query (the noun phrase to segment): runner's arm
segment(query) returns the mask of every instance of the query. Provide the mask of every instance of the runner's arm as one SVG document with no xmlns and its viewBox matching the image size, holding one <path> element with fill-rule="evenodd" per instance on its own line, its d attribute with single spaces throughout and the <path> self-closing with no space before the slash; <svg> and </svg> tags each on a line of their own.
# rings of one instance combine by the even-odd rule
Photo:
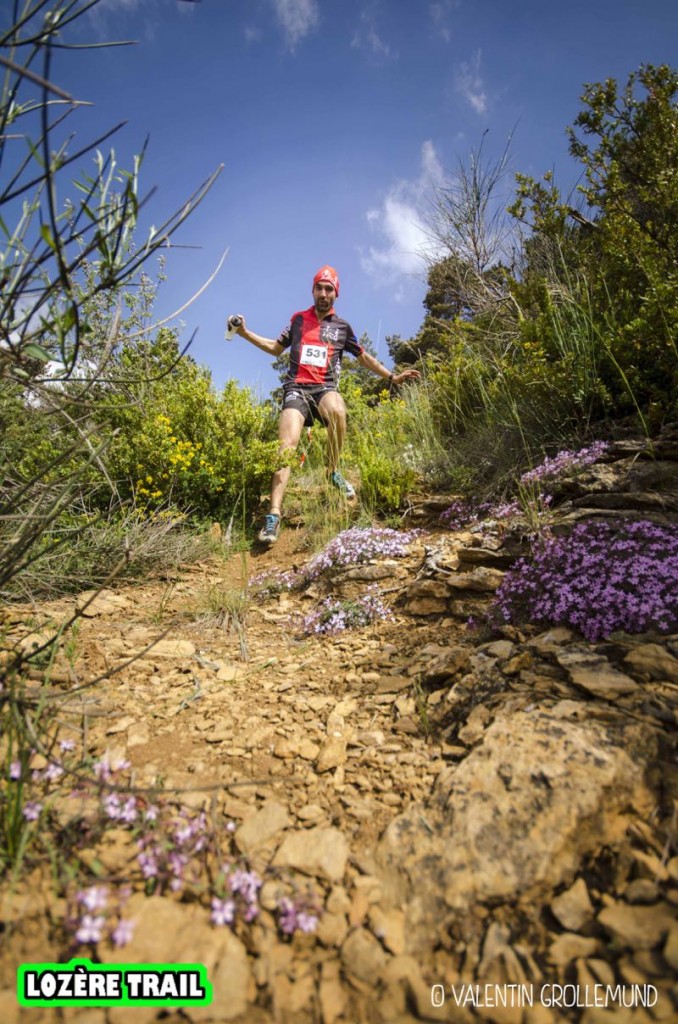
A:
<svg viewBox="0 0 678 1024">
<path fill-rule="evenodd" d="M 398 374 L 393 373 L 385 367 L 374 357 L 369 353 L 364 351 L 357 358 L 358 363 L 362 366 L 393 384 L 398 385 L 407 380 L 420 378 L 421 374 L 417 369 L 407 369 Z"/>
<path fill-rule="evenodd" d="M 244 317 L 243 316 L 241 325 L 237 330 L 237 334 L 261 350 L 271 355 L 276 357 L 284 351 L 283 347 L 278 341 L 260 336 L 247 329 Z"/>
</svg>

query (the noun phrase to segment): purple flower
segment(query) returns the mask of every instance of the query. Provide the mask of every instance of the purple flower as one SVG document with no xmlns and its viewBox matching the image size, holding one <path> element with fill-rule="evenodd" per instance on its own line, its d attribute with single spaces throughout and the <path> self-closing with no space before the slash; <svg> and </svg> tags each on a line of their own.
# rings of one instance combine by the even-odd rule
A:
<svg viewBox="0 0 678 1024">
<path fill-rule="evenodd" d="M 87 889 L 79 891 L 76 895 L 77 901 L 89 911 L 93 911 L 105 909 L 108 898 L 108 888 L 105 886 L 93 886 Z"/>
<path fill-rule="evenodd" d="M 43 807 L 42 803 L 34 801 L 29 801 L 24 805 L 23 814 L 24 818 L 28 821 L 36 821 L 39 817 Z"/>
<path fill-rule="evenodd" d="M 361 627 L 378 620 L 388 620 L 392 618 L 391 612 L 376 593 L 370 591 L 359 599 L 341 601 L 331 597 L 326 598 L 316 609 L 300 620 L 300 631 L 307 635 L 335 634 L 349 628 Z"/>
<path fill-rule="evenodd" d="M 21 763 L 18 761 L 11 761 L 9 769 L 9 778 L 14 781 L 20 780 L 22 774 Z"/>
<path fill-rule="evenodd" d="M 297 913 L 294 901 L 284 896 L 280 901 L 279 906 L 279 924 L 281 931 L 285 934 L 289 935 L 293 934 L 297 927 Z"/>
<path fill-rule="evenodd" d="M 184 823 L 175 830 L 174 835 L 175 842 L 180 846 L 190 841 L 193 835 L 193 829 L 190 824 Z"/>
<path fill-rule="evenodd" d="M 252 903 L 247 905 L 244 911 L 243 917 L 246 923 L 250 923 L 258 916 L 259 912 L 259 908 L 256 903 Z"/>
<path fill-rule="evenodd" d="M 157 877 L 159 870 L 158 863 L 155 856 L 151 853 L 145 852 L 141 852 L 137 859 L 144 878 L 148 879 Z"/>
<path fill-rule="evenodd" d="M 121 947 L 127 944 L 132 939 L 136 921 L 129 919 L 121 919 L 111 934 L 112 941 L 117 948 Z"/>
<path fill-rule="evenodd" d="M 64 769 L 58 764 L 54 762 L 50 762 L 43 773 L 46 780 L 53 781 L 58 780 L 64 773 Z"/>
<path fill-rule="evenodd" d="M 310 897 L 301 895 L 293 900 L 287 897 L 283 897 L 278 904 L 279 917 L 278 921 L 280 929 L 285 935 L 290 935 L 297 931 L 312 933 L 316 930 L 318 922 L 318 912 Z"/>
<path fill-rule="evenodd" d="M 297 928 L 304 933 L 314 933 L 318 924 L 318 916 L 302 911 L 297 914 Z"/>
<path fill-rule="evenodd" d="M 136 821 L 137 815 L 137 805 L 136 798 L 130 796 L 122 807 L 118 816 L 120 820 L 126 823 L 132 823 Z"/>
<path fill-rule="evenodd" d="M 233 900 L 227 899 L 227 900 L 214 897 L 211 903 L 211 920 L 214 925 L 219 926 L 230 924 L 233 922 L 235 914 L 235 904 Z"/>
<path fill-rule="evenodd" d="M 228 884 L 232 893 L 239 893 L 247 903 L 253 903 L 257 898 L 258 891 L 262 884 L 262 881 L 255 871 L 248 872 L 241 869 L 237 869 L 228 877 Z"/>
<path fill-rule="evenodd" d="M 599 460 L 605 453 L 609 446 L 606 442 L 596 441 L 588 447 L 575 452 L 566 450 L 560 452 L 552 458 L 547 458 L 539 465 L 521 476 L 519 484 L 541 483 L 561 477 L 568 473 L 581 470 Z"/>
<path fill-rule="evenodd" d="M 405 556 L 411 543 L 418 535 L 419 531 L 401 531 L 387 528 L 365 527 L 353 527 L 339 534 L 317 555 L 300 570 L 281 574 L 263 574 L 250 581 L 260 594 L 273 594 L 284 590 L 301 589 L 325 572 L 337 567 L 343 567 L 367 562 L 377 557 L 395 558 Z"/>
<path fill-rule="evenodd" d="M 107 816 L 111 819 L 115 820 L 120 817 L 122 808 L 121 809 L 120 798 L 116 793 L 108 793 L 103 799 L 102 803 Z"/>
<path fill-rule="evenodd" d="M 100 941 L 102 937 L 102 930 L 105 924 L 105 917 L 101 916 L 94 917 L 89 914 L 85 914 L 82 918 L 78 929 L 75 934 L 75 937 L 78 942 L 85 944 L 95 943 Z"/>
<path fill-rule="evenodd" d="M 111 777 L 111 769 L 107 755 L 105 755 L 93 764 L 93 770 L 96 780 L 103 782 L 108 782 Z"/>
<path fill-rule="evenodd" d="M 176 878 L 182 878 L 188 861 L 187 857 L 173 850 L 169 855 L 167 860 L 170 871 L 174 874 Z"/>
<path fill-rule="evenodd" d="M 506 575 L 495 597 L 496 614 L 504 621 L 564 624 L 578 629 L 587 640 L 595 641 L 617 630 L 633 633 L 654 629 L 668 631 L 678 629 L 678 528 L 671 526 L 659 526 L 646 520 L 632 521 L 611 519 L 604 521 L 587 521 L 576 525 L 568 535 L 537 540 L 533 546 L 532 559 L 519 559 Z"/>
<path fill-rule="evenodd" d="M 71 751 L 76 747 L 74 741 L 66 739 L 59 742 L 60 749 L 64 752 Z"/>
</svg>

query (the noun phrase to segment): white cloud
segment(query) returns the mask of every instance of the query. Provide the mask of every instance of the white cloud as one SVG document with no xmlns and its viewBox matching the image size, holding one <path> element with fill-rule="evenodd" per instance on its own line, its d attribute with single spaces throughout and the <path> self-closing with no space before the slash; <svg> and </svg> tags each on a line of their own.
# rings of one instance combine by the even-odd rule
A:
<svg viewBox="0 0 678 1024">
<path fill-rule="evenodd" d="M 444 172 L 432 142 L 426 140 L 421 149 L 421 168 L 418 177 L 413 180 L 399 180 L 389 190 L 380 206 L 367 211 L 366 218 L 371 228 L 381 236 L 382 246 L 372 246 L 360 259 L 365 272 L 391 285 L 403 275 L 421 275 L 425 268 L 427 259 L 434 255 L 437 245 L 426 224 L 425 215 L 433 190 L 443 182 Z"/>
<path fill-rule="evenodd" d="M 361 12 L 361 26 L 354 34 L 351 44 L 352 48 L 366 50 L 379 60 L 397 60 L 399 56 L 398 51 L 389 45 L 379 34 L 377 30 L 374 12 L 368 9 Z"/>
<path fill-rule="evenodd" d="M 272 0 L 276 15 L 284 31 L 289 50 L 294 50 L 297 44 L 316 27 L 319 21 L 319 13 L 317 0 Z"/>
<path fill-rule="evenodd" d="M 429 14 L 433 24 L 434 31 L 446 42 L 450 42 L 452 37 L 452 32 L 449 23 L 449 19 L 453 10 L 460 6 L 460 0 L 438 0 L 429 5 Z"/>
<path fill-rule="evenodd" d="M 161 15 L 166 15 L 167 9 L 162 10 L 158 0 L 100 0 L 87 13 L 96 32 L 105 40 L 129 38 L 150 40 L 154 38 Z M 193 7 L 192 4 L 175 3 L 175 8 Z M 133 15 L 137 15 L 137 21 L 133 23 L 128 19 Z M 135 24 L 130 36 L 130 24 Z"/>
<path fill-rule="evenodd" d="M 142 6 L 143 0 L 101 0 L 91 9 L 90 14 L 96 18 L 97 14 L 102 14 L 107 11 L 113 14 L 123 11 L 133 11 Z"/>
<path fill-rule="evenodd" d="M 140 8 L 145 14 L 153 7 L 160 9 L 160 5 L 157 0 L 99 0 L 89 13 L 96 16 L 97 12 L 101 14 L 106 11 L 116 14 L 125 11 L 135 11 Z M 182 14 L 193 14 L 201 0 L 174 0 L 174 7 Z"/>
<path fill-rule="evenodd" d="M 487 110 L 487 99 L 484 82 L 480 73 L 481 57 L 481 51 L 477 50 L 470 62 L 461 62 L 455 77 L 455 88 L 478 114 L 484 114 Z"/>
<path fill-rule="evenodd" d="M 175 5 L 181 14 L 194 15 L 197 8 L 201 0 L 175 0 Z"/>
</svg>

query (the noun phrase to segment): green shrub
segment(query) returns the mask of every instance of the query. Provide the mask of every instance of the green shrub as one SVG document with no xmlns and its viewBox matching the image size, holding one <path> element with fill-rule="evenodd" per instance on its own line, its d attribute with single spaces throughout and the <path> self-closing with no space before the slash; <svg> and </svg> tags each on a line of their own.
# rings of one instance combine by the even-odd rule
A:
<svg viewBox="0 0 678 1024">
<path fill-rule="evenodd" d="M 127 411 L 118 419 L 117 410 L 110 415 L 110 426 L 119 430 L 111 445 L 108 463 L 122 497 L 152 509 L 170 504 L 199 518 L 228 519 L 243 492 L 250 506 L 256 504 L 278 462 L 278 447 L 274 421 L 269 408 L 255 402 L 250 392 L 230 380 L 220 395 L 214 390 L 209 373 L 184 357 L 171 374 L 155 383 L 150 394 L 131 417 Z"/>
<path fill-rule="evenodd" d="M 411 456 L 409 437 L 413 420 L 404 398 L 390 396 L 387 390 L 382 391 L 375 405 L 370 405 L 360 387 L 356 385 L 346 397 L 351 423 L 346 459 L 355 466 L 360 478 L 360 498 L 364 507 L 371 513 L 388 514 L 399 510 L 416 483 L 417 475 Z"/>
</svg>

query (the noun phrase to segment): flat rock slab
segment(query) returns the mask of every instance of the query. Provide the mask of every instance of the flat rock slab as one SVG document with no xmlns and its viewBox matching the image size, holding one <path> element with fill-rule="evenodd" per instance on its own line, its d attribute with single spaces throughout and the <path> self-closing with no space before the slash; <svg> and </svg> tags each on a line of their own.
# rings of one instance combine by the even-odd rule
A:
<svg viewBox="0 0 678 1024">
<path fill-rule="evenodd" d="M 252 854 L 289 826 L 291 822 L 286 807 L 272 800 L 264 804 L 262 808 L 247 819 L 235 834 L 235 842 L 241 852 L 245 854 Z"/>
<path fill-rule="evenodd" d="M 575 648 L 557 652 L 556 657 L 561 667 L 565 669 L 572 684 L 596 697 L 612 700 L 620 696 L 634 692 L 638 689 L 638 683 L 612 666 L 605 657 L 590 651 Z"/>
<path fill-rule="evenodd" d="M 314 828 L 287 833 L 274 858 L 273 865 L 277 867 L 285 867 L 300 871 L 304 874 L 323 879 L 330 882 L 339 882 L 343 877 L 349 852 L 348 843 L 344 833 L 335 828 Z"/>
<path fill-rule="evenodd" d="M 651 906 L 631 906 L 624 903 L 617 903 L 602 910 L 599 914 L 597 920 L 614 939 L 625 946 L 635 949 L 651 949 L 660 945 L 676 922 L 675 909 L 663 903 Z"/>
<path fill-rule="evenodd" d="M 116 594 L 110 590 L 105 589 L 100 591 L 90 590 L 80 593 L 76 599 L 76 610 L 85 617 L 92 617 L 113 615 L 124 609 L 131 607 L 131 602 L 123 596 Z"/>
<path fill-rule="evenodd" d="M 154 644 L 149 651 L 149 656 L 153 658 L 172 658 L 177 659 L 194 657 L 196 650 L 195 646 L 191 641 L 181 640 L 163 639 Z"/>
<path fill-rule="evenodd" d="M 629 671 L 641 678 L 657 680 L 668 680 L 674 683 L 678 683 L 678 660 L 659 644 L 643 644 L 636 647 L 625 657 L 624 662 Z"/>
<path fill-rule="evenodd" d="M 468 572 L 457 572 L 446 578 L 447 586 L 452 590 L 475 591 L 483 593 L 490 593 L 496 591 L 503 581 L 504 573 L 499 570 L 480 566 Z"/>
</svg>

